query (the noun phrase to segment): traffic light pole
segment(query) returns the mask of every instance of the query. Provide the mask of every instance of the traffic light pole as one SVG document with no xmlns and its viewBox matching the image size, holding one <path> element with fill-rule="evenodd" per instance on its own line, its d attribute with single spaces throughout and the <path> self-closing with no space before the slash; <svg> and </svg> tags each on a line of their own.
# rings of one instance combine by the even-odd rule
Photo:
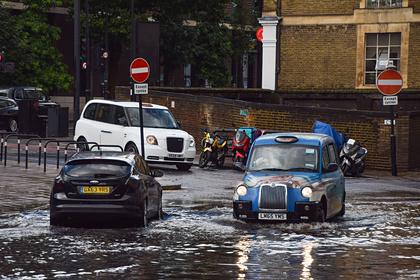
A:
<svg viewBox="0 0 420 280">
<path fill-rule="evenodd" d="M 135 57 L 135 49 L 136 43 L 135 45 L 136 37 L 136 24 L 134 14 L 134 0 L 131 0 L 130 10 L 131 16 L 131 25 L 130 44 L 130 61 L 133 61 Z M 131 101 L 135 101 L 135 98 L 133 86 L 133 81 L 131 81 L 131 86 L 132 92 L 131 97 Z"/>
<path fill-rule="evenodd" d="M 73 106 L 74 104 L 74 110 L 73 119 L 74 125 L 79 118 L 80 112 L 80 0 L 74 0 L 74 53 L 75 75 L 75 90 L 74 101 Z"/>
<path fill-rule="evenodd" d="M 391 117 L 390 115 L 391 127 L 391 133 L 390 137 L 391 151 L 391 166 L 392 176 L 397 176 L 397 166 L 396 147 L 396 140 L 394 123 L 395 121 L 394 106 L 392 105 L 391 104 L 390 109 Z"/>
<path fill-rule="evenodd" d="M 90 37 L 90 33 L 89 12 L 89 5 L 88 0 L 85 0 L 85 7 L 86 20 L 85 24 L 86 50 L 86 67 L 85 71 L 86 77 L 86 85 L 85 94 L 86 102 L 92 99 L 91 80 L 91 58 Z"/>
</svg>

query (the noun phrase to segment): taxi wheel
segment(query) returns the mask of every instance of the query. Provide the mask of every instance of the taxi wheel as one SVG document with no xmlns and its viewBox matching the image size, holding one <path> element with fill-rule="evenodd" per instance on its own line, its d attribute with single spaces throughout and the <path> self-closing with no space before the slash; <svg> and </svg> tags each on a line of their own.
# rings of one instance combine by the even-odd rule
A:
<svg viewBox="0 0 420 280">
<path fill-rule="evenodd" d="M 181 171 L 186 171 L 190 170 L 190 169 L 192 166 L 192 164 L 176 164 L 177 169 Z"/>
<path fill-rule="evenodd" d="M 158 199 L 159 199 L 158 215 L 158 220 L 162 220 L 163 219 L 162 198 L 162 193 L 161 193 Z"/>
<path fill-rule="evenodd" d="M 326 206 L 327 206 L 325 201 L 324 198 L 322 199 L 317 212 L 317 216 L 316 221 L 322 223 L 326 221 Z"/>
<path fill-rule="evenodd" d="M 340 216 L 344 216 L 345 212 L 345 192 L 343 198 L 342 203 L 342 207 L 338 215 Z"/>
<path fill-rule="evenodd" d="M 147 227 L 148 223 L 147 214 L 147 210 L 148 204 L 147 199 L 144 199 L 143 204 L 143 209 L 140 211 L 142 212 L 141 219 L 141 226 L 146 227 Z"/>
<path fill-rule="evenodd" d="M 86 138 L 85 138 L 82 136 L 77 139 L 77 142 L 81 142 L 76 146 L 78 147 L 80 151 L 89 151 L 89 147 L 88 144 L 81 144 L 87 142 Z"/>
<path fill-rule="evenodd" d="M 137 147 L 135 144 L 130 142 L 130 143 L 127 144 L 125 148 L 125 151 L 127 152 L 136 153 L 134 154 L 139 154 Z"/>
</svg>

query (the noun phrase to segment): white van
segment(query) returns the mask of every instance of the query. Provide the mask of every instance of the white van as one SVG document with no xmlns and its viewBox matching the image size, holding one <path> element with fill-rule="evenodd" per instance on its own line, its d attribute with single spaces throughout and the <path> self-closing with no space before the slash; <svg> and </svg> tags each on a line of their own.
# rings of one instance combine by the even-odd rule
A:
<svg viewBox="0 0 420 280">
<path fill-rule="evenodd" d="M 122 102 L 103 100 L 92 100 L 87 103 L 84 108 L 80 118 L 76 124 L 74 140 L 79 141 L 95 142 L 102 145 L 118 145 L 122 147 L 127 151 L 139 153 L 140 152 L 139 105 L 137 102 Z M 167 107 L 147 103 L 143 103 L 143 111 L 145 158 L 147 162 L 154 163 L 175 164 L 179 170 L 188 170 L 191 168 L 196 152 L 194 137 L 180 129 L 179 125 Z"/>
</svg>

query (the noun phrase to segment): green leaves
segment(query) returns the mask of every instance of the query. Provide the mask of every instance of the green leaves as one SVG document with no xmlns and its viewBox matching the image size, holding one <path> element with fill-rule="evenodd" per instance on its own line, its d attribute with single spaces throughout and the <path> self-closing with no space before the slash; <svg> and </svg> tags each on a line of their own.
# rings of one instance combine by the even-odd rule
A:
<svg viewBox="0 0 420 280">
<path fill-rule="evenodd" d="M 26 9 L 16 16 L 11 17 L 8 10 L 0 8 L 1 13 L 0 20 L 1 26 L 5 27 L 6 33 L 1 36 L 10 36 L 11 40 L 0 40 L 6 43 L 7 61 L 15 63 L 15 72 L 1 75 L 0 82 L 11 85 L 28 85 L 41 87 L 47 91 L 66 91 L 70 89 L 72 85 L 72 78 L 69 74 L 67 68 L 63 62 L 62 56 L 55 46 L 56 41 L 60 38 L 60 29 L 48 24 L 45 11 L 55 5 L 60 5 L 62 1 L 45 0 L 25 1 Z"/>
</svg>

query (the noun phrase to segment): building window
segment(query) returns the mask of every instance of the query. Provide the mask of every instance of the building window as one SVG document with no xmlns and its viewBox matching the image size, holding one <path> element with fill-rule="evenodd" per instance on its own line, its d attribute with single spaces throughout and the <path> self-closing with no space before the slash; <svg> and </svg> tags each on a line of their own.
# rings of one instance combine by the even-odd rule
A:
<svg viewBox="0 0 420 280">
<path fill-rule="evenodd" d="M 379 8 L 401 8 L 403 5 L 403 0 L 367 0 L 366 4 L 366 8 L 374 8 L 372 9 Z"/>
<path fill-rule="evenodd" d="M 400 69 L 401 37 L 401 33 L 366 33 L 365 36 L 366 47 L 365 48 L 365 75 L 364 84 L 367 85 L 376 84 L 376 78 L 381 72 L 387 68 L 388 64 L 392 63 L 395 67 L 396 65 L 398 72 Z"/>
</svg>

